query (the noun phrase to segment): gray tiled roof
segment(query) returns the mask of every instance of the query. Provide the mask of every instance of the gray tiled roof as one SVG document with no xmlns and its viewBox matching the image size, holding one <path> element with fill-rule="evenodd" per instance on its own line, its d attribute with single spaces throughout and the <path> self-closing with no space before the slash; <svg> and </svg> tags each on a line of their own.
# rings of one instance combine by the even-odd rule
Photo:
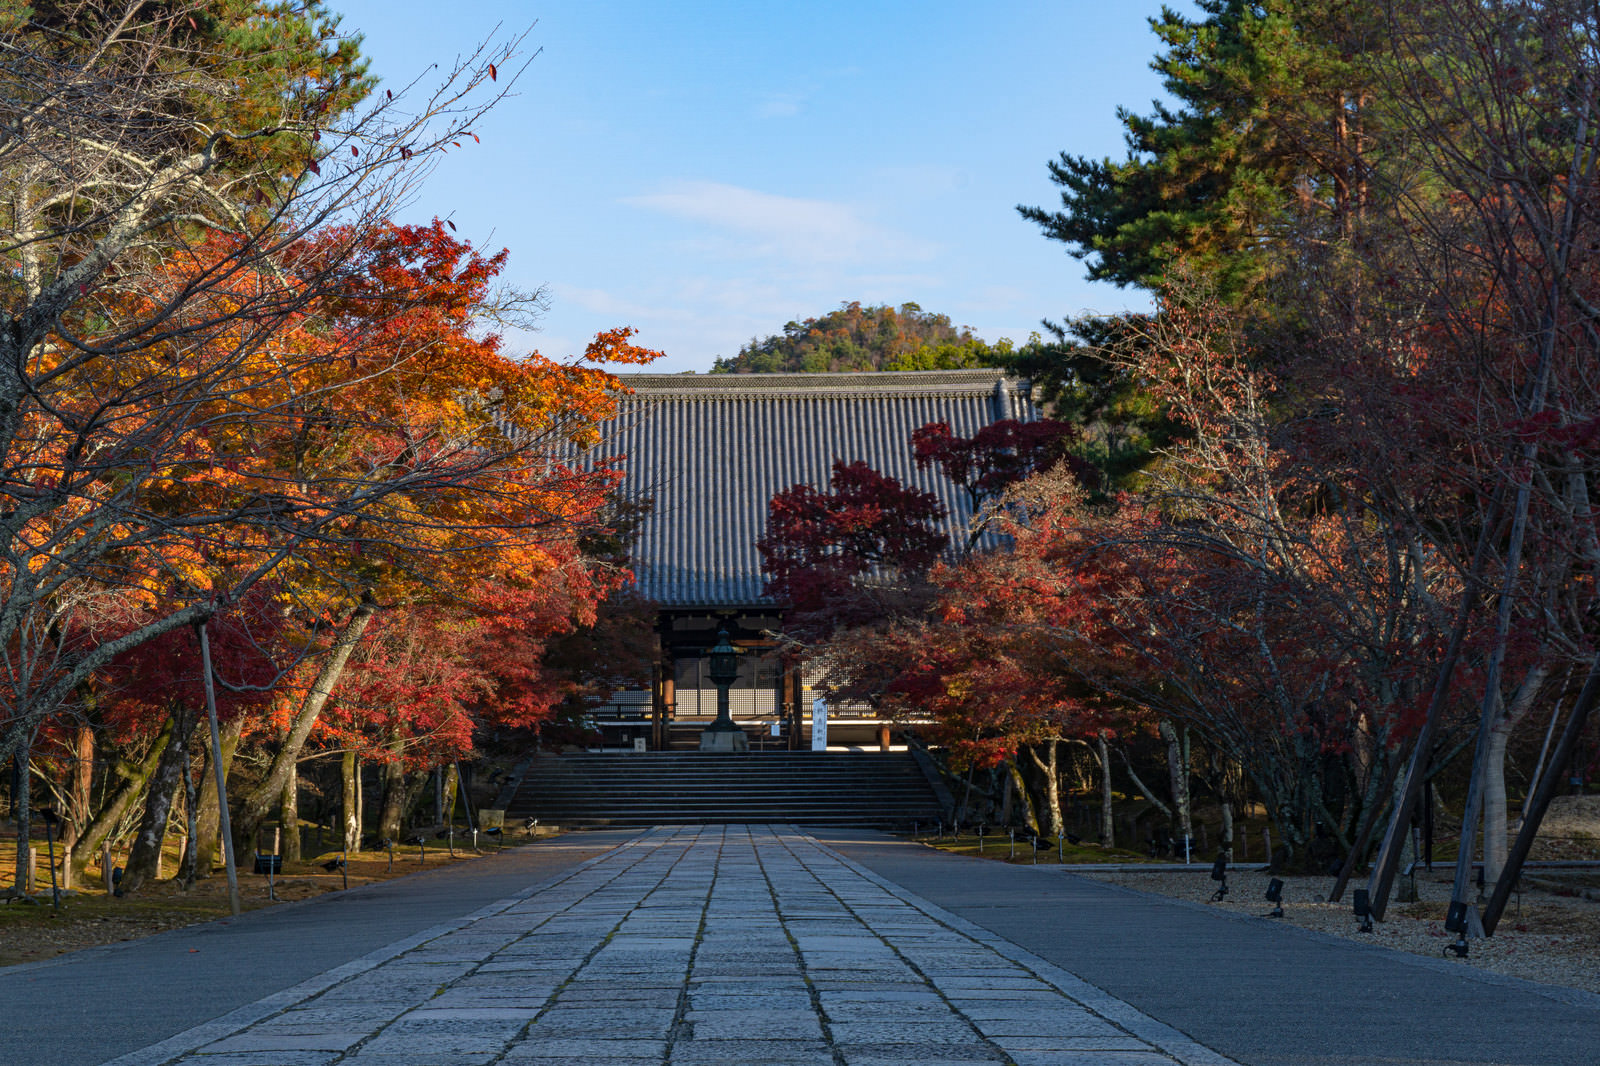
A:
<svg viewBox="0 0 1600 1066">
<path fill-rule="evenodd" d="M 590 458 L 626 457 L 625 493 L 653 498 L 653 511 L 643 522 L 633 556 L 639 591 L 666 606 L 730 606 L 766 604 L 756 542 L 764 533 L 769 499 L 801 481 L 826 490 L 834 460 L 861 460 L 907 484 L 935 493 L 949 512 L 948 531 L 963 537 L 968 518 L 965 495 L 936 470 L 917 470 L 909 444 L 912 431 L 930 422 L 947 421 L 958 436 L 969 436 L 985 425 L 1004 418 L 1037 418 L 1025 384 L 992 370 L 841 374 L 701 375 L 619 374 L 632 390 Z"/>
</svg>

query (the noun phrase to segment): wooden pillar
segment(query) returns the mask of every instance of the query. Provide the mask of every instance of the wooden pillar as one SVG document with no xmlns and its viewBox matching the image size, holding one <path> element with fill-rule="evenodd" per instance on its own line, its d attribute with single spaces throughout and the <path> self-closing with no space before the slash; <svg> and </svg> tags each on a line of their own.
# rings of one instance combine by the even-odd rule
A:
<svg viewBox="0 0 1600 1066">
<path fill-rule="evenodd" d="M 788 750 L 799 750 L 802 739 L 801 676 L 799 663 L 790 661 L 783 672 L 785 704 L 789 720 L 788 741 Z"/>
<path fill-rule="evenodd" d="M 782 727 L 787 718 L 786 708 L 787 680 L 787 671 L 782 655 L 774 655 L 776 667 L 773 685 L 775 718 L 779 724 L 780 736 L 786 732 Z"/>
<path fill-rule="evenodd" d="M 670 657 L 662 666 L 662 680 L 661 684 L 663 708 L 662 750 L 670 749 L 671 739 L 671 727 L 676 715 L 675 663 Z"/>
<path fill-rule="evenodd" d="M 665 750 L 666 746 L 664 674 L 665 669 L 662 663 L 658 662 L 652 665 L 651 678 L 651 749 L 656 751 Z"/>
</svg>

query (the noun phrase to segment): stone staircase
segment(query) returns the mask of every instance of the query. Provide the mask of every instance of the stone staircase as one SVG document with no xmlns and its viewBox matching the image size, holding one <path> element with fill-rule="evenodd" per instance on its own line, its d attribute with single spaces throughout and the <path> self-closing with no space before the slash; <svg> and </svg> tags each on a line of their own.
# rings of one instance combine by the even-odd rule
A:
<svg viewBox="0 0 1600 1066">
<path fill-rule="evenodd" d="M 530 759 L 505 806 L 508 825 L 535 817 L 544 825 L 637 827 L 664 824 L 703 824 L 749 822 L 831 826 L 888 827 L 933 822 L 941 817 L 941 804 L 929 779 L 911 753 L 797 752 L 710 753 L 669 751 L 665 752 L 544 755 Z"/>
</svg>

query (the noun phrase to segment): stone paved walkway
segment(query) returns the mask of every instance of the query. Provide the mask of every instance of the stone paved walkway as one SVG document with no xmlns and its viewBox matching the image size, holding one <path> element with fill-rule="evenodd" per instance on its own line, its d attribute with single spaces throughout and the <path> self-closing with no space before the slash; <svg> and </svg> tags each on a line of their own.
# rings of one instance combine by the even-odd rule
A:
<svg viewBox="0 0 1600 1066">
<path fill-rule="evenodd" d="M 670 1064 L 824 1064 L 850 1066 L 1011 1063 L 1015 1066 L 1224 1066 L 1231 1061 L 1021 949 L 892 885 L 791 828 L 742 826 L 659 829 L 593 861 L 537 893 L 491 906 L 462 923 L 341 968 L 149 1049 L 114 1060 L 116 1066 L 518 1066 Z"/>
</svg>

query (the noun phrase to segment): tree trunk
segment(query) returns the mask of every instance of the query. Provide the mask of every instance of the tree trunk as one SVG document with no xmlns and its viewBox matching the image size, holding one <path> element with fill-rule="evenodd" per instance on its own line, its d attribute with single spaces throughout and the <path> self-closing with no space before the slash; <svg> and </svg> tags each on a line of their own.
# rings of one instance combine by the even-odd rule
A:
<svg viewBox="0 0 1600 1066">
<path fill-rule="evenodd" d="M 1543 818 L 1554 795 L 1558 777 L 1573 758 L 1579 740 L 1596 703 L 1600 701 L 1600 654 L 1591 661 L 1587 677 L 1574 705 L 1551 760 L 1546 776 L 1541 781 L 1537 793 L 1530 798 L 1524 820 L 1510 851 L 1501 880 L 1497 884 L 1481 918 L 1486 935 L 1492 935 L 1502 915 L 1510 894 L 1516 883 Z"/>
<path fill-rule="evenodd" d="M 1126 752 L 1118 748 L 1118 753 L 1122 756 L 1125 766 L 1134 785 L 1151 805 L 1170 822 L 1173 818 L 1173 810 L 1157 798 L 1153 791 L 1140 779 L 1127 756 Z"/>
<path fill-rule="evenodd" d="M 195 722 L 193 713 L 181 703 L 175 706 L 169 721 L 167 742 L 162 749 L 147 789 L 143 815 L 137 828 L 120 888 L 124 896 L 136 894 L 146 881 L 156 876 L 169 817 L 176 792 L 180 786 L 185 756 Z"/>
<path fill-rule="evenodd" d="M 1052 739 L 1046 742 L 1047 760 L 1042 760 L 1034 748 L 1028 748 L 1030 757 L 1045 779 L 1045 805 L 1049 821 L 1048 829 L 1051 836 L 1058 837 L 1064 835 L 1064 824 L 1062 819 L 1059 783 L 1058 740 Z"/>
<path fill-rule="evenodd" d="M 341 760 L 341 790 L 342 850 L 348 854 L 360 851 L 361 833 L 360 802 L 360 764 L 355 751 L 352 747 L 345 751 Z"/>
<path fill-rule="evenodd" d="M 390 746 L 391 759 L 383 766 L 383 797 L 380 813 L 379 836 L 396 844 L 401 842 L 407 795 L 407 780 L 401 755 L 402 741 L 397 737 L 391 739 Z"/>
<path fill-rule="evenodd" d="M 302 861 L 298 803 L 298 774 L 297 770 L 286 778 L 280 801 L 281 853 L 284 863 L 298 863 Z"/>
<path fill-rule="evenodd" d="M 1028 829 L 1036 835 L 1039 831 L 1039 822 L 1028 786 L 1022 774 L 1020 763 L 1014 758 L 1007 761 L 1007 769 L 1012 786 L 1012 790 L 1021 804 L 1024 821 Z"/>
<path fill-rule="evenodd" d="M 208 744 L 197 791 L 197 813 L 195 833 L 196 878 L 208 878 L 214 870 L 220 846 L 220 818 L 212 757 Z M 229 772 L 242 735 L 244 719 L 237 716 L 220 724 L 219 731 L 222 753 L 222 773 L 225 780 Z"/>
<path fill-rule="evenodd" d="M 1185 737 L 1181 738 L 1169 719 L 1163 719 L 1159 725 L 1160 734 L 1167 745 L 1167 759 L 1173 806 L 1173 822 L 1175 838 L 1180 846 L 1184 839 L 1192 837 L 1193 831 Z"/>
<path fill-rule="evenodd" d="M 14 868 L 14 887 L 19 893 L 27 886 L 31 863 L 30 845 L 31 821 L 31 745 L 32 739 L 31 730 L 22 736 L 17 745 L 13 757 L 14 776 L 13 799 L 13 817 L 16 827 L 17 840 Z"/>
<path fill-rule="evenodd" d="M 1419 899 L 1414 872 L 1414 865 L 1419 859 L 1414 832 L 1406 834 L 1401 845 L 1399 861 L 1401 870 L 1413 867 L 1413 876 L 1406 879 L 1396 892 L 1396 902 L 1415 903 Z"/>
<path fill-rule="evenodd" d="M 184 749 L 182 780 L 185 799 L 185 828 L 183 852 L 179 860 L 178 880 L 185 891 L 191 889 L 196 879 L 197 863 L 197 791 L 192 770 L 191 746 Z"/>
<path fill-rule="evenodd" d="M 422 802 L 431 780 L 430 771 L 420 770 L 411 773 L 403 791 L 400 823 L 403 830 L 408 823 L 415 820 L 415 814 Z"/>
<path fill-rule="evenodd" d="M 443 782 L 442 818 L 445 824 L 453 824 L 456 804 L 458 782 L 453 764 L 442 769 L 441 775 Z"/>
<path fill-rule="evenodd" d="M 233 824 L 236 844 L 242 849 L 253 844 L 254 838 L 270 812 L 280 802 L 285 783 L 289 776 L 297 772 L 298 758 L 322 710 L 342 676 L 353 648 L 358 643 L 378 606 L 370 592 L 365 592 L 331 647 L 264 779 L 243 801 L 237 818 Z"/>
<path fill-rule="evenodd" d="M 67 807 L 62 832 L 61 844 L 64 851 L 72 849 L 90 819 L 92 803 L 92 791 L 95 738 L 94 730 L 86 725 L 80 725 L 73 731 L 72 744 L 73 757 L 68 784 Z"/>
<path fill-rule="evenodd" d="M 1100 731 L 1096 738 L 1096 746 L 1101 765 L 1100 783 L 1101 787 L 1101 818 L 1100 835 L 1102 846 L 1109 848 L 1115 847 L 1115 839 L 1113 789 L 1109 746 L 1104 731 Z"/>
<path fill-rule="evenodd" d="M 165 751 L 171 728 L 170 720 L 154 742 L 143 760 L 135 766 L 119 766 L 117 772 L 125 780 L 80 835 L 73 849 L 71 859 L 74 883 L 79 883 L 90 860 L 98 856 L 102 845 L 122 820 L 128 809 L 139 799 Z"/>
<path fill-rule="evenodd" d="M 1505 865 L 1508 852 L 1508 826 L 1505 766 L 1507 747 L 1512 732 L 1531 711 L 1549 673 L 1549 667 L 1542 663 L 1532 668 L 1519 686 L 1510 706 L 1501 713 L 1491 728 L 1488 736 L 1483 769 L 1484 878 L 1486 891 L 1492 891 Z"/>
</svg>

